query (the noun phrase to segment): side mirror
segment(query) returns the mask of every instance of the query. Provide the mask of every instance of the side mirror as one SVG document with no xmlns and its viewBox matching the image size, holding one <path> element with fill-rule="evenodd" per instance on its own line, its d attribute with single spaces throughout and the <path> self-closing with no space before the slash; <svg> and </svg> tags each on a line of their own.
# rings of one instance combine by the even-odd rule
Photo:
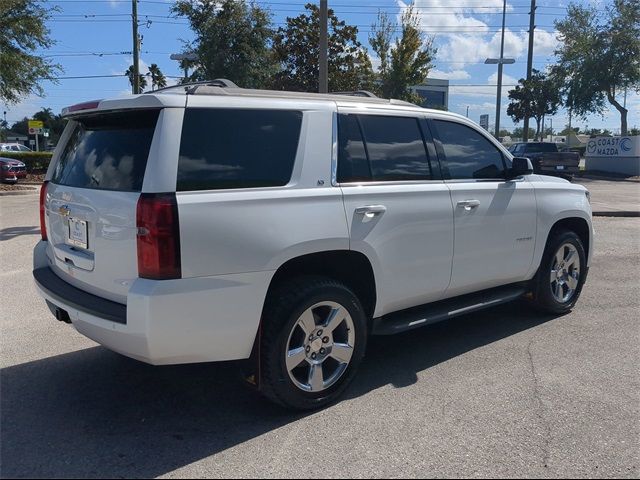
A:
<svg viewBox="0 0 640 480">
<path fill-rule="evenodd" d="M 507 172 L 507 179 L 514 179 L 521 176 L 528 175 L 534 173 L 533 166 L 529 158 L 521 157 L 514 157 L 512 160 L 512 166 Z"/>
</svg>

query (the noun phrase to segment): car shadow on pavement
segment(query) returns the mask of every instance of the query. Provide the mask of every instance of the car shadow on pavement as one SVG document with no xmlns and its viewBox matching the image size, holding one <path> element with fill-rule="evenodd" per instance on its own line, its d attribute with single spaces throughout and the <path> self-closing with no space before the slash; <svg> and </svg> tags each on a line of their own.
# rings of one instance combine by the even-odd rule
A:
<svg viewBox="0 0 640 480">
<path fill-rule="evenodd" d="M 0 241 L 8 240 L 18 236 L 27 235 L 40 235 L 40 227 L 36 226 L 25 226 L 23 227 L 9 227 L 0 229 Z"/>
<path fill-rule="evenodd" d="M 302 418 L 305 414 L 288 412 L 267 402 L 246 388 L 238 380 L 236 363 L 230 363 L 159 367 L 149 366 L 120 356 L 101 347 L 95 347 L 2 369 L 0 376 L 1 408 L 0 477 L 156 477 L 232 447 Z M 528 311 L 515 303 L 391 337 L 378 337 L 371 339 L 366 359 L 346 397 L 353 399 L 390 383 L 398 388 L 415 383 L 419 372 L 469 351 L 537 326 L 554 318 Z"/>
</svg>

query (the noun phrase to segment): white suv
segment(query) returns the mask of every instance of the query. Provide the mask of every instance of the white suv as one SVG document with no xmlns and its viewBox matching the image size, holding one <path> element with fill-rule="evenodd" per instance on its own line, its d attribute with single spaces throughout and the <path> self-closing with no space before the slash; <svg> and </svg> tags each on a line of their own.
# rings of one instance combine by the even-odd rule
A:
<svg viewBox="0 0 640 480">
<path fill-rule="evenodd" d="M 560 313 L 571 309 L 580 295 L 593 251 L 591 212 L 587 190 L 564 180 L 532 174 L 530 161 L 513 157 L 490 135 L 465 117 L 365 95 L 330 95 L 244 90 L 218 81 L 207 84 L 176 87 L 128 98 L 84 103 L 64 110 L 69 121 L 53 157 L 40 198 L 42 238 L 34 251 L 34 276 L 39 290 L 58 319 L 69 322 L 82 334 L 117 352 L 156 365 L 248 359 L 254 383 L 268 398 L 294 409 L 318 408 L 336 399 L 348 386 L 364 356 L 368 336 L 401 332 L 525 296 L 533 306 Z"/>
</svg>

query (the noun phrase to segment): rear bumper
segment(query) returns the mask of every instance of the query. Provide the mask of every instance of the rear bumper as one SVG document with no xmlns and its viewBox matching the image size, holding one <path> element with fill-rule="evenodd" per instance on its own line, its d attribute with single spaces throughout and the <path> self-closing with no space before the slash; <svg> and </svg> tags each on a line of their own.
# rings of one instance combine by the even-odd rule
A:
<svg viewBox="0 0 640 480">
<path fill-rule="evenodd" d="M 248 358 L 251 353 L 272 272 L 264 272 L 160 281 L 136 279 L 128 293 L 126 305 L 118 304 L 75 288 L 62 280 L 49 268 L 45 242 L 39 242 L 34 251 L 34 279 L 41 296 L 55 306 L 67 312 L 72 323 L 78 332 L 114 351 L 147 363 L 159 365 L 234 360 Z"/>
</svg>

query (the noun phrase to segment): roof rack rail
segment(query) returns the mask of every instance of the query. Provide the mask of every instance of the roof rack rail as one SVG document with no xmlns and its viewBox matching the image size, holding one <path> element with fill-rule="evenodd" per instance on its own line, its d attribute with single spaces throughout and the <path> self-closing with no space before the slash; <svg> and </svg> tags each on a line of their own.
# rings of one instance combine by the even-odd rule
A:
<svg viewBox="0 0 640 480">
<path fill-rule="evenodd" d="M 375 98 L 379 98 L 378 96 L 373 93 L 369 91 L 365 90 L 358 90 L 354 91 L 332 92 L 329 94 L 336 95 L 357 96 L 362 97 Z"/>
<path fill-rule="evenodd" d="M 179 89 L 181 89 L 188 93 L 192 93 L 195 88 L 202 86 L 222 87 L 231 88 L 239 88 L 235 83 L 227 79 L 220 78 L 217 79 L 193 82 L 178 84 L 170 86 L 144 92 L 146 94 L 153 94 L 164 91 Z"/>
<path fill-rule="evenodd" d="M 195 94 L 199 88 L 204 87 L 234 88 L 241 88 L 233 82 L 227 79 L 220 78 L 212 80 L 194 83 L 185 85 L 185 90 L 187 94 Z"/>
</svg>

